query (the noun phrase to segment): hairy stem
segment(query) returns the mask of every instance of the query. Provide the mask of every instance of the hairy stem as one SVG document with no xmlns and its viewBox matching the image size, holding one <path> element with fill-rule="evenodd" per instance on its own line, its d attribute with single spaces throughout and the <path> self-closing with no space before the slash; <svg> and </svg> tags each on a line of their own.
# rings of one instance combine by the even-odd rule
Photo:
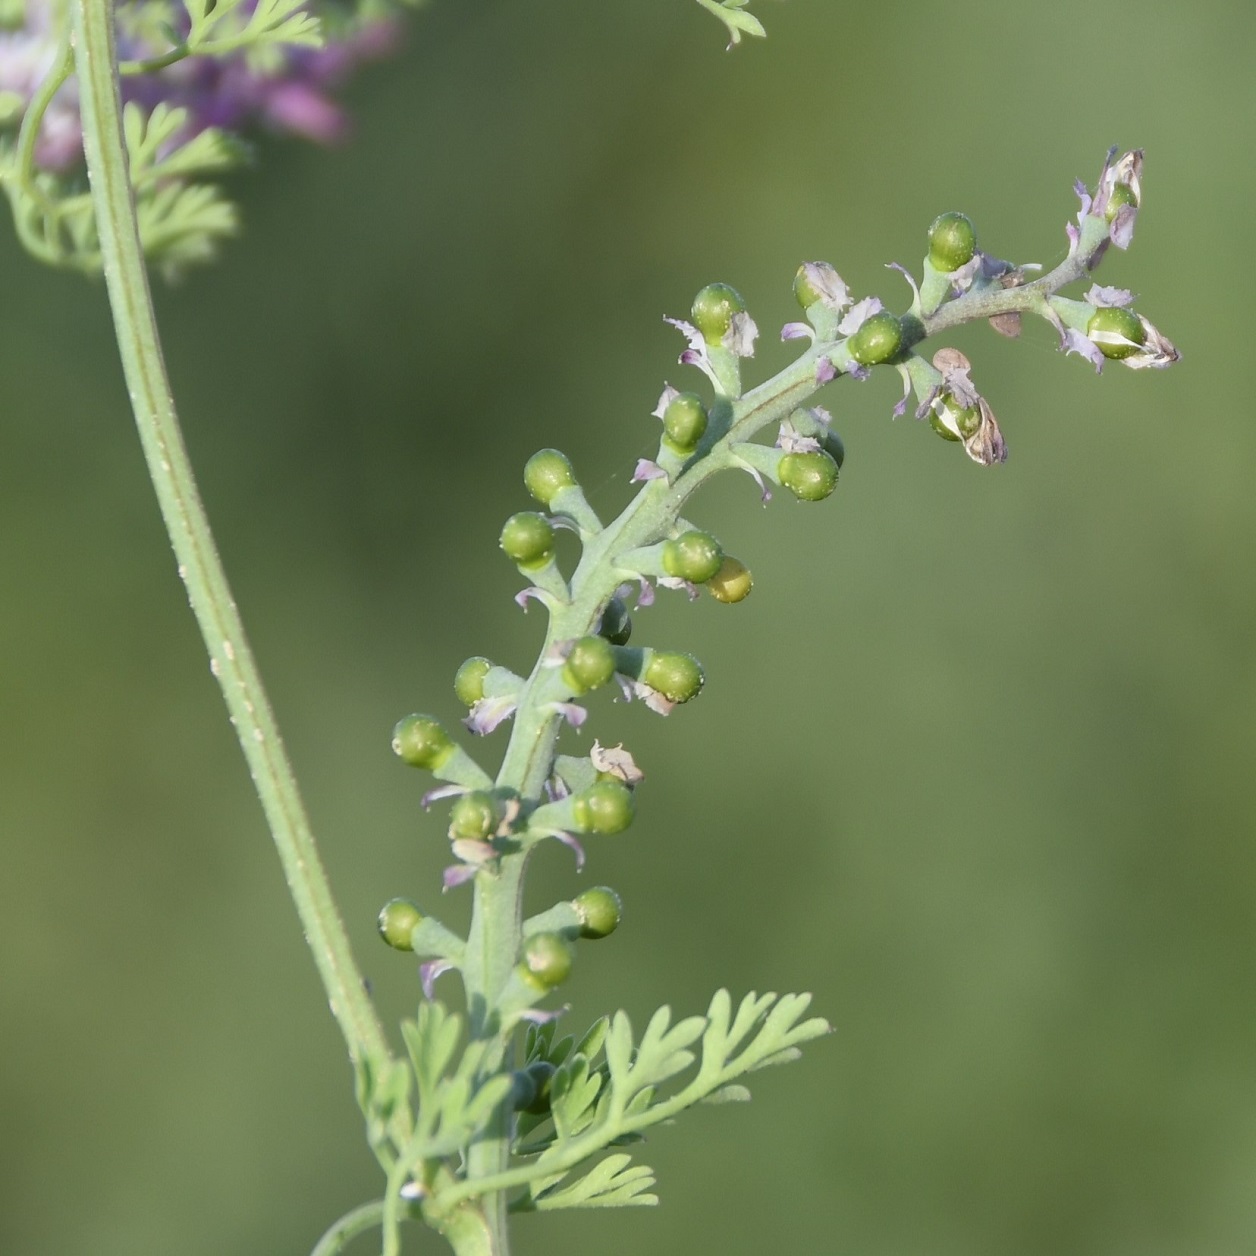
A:
<svg viewBox="0 0 1256 1256">
<path fill-rule="evenodd" d="M 389 1057 L 387 1042 L 367 994 L 323 868 L 300 796 L 215 546 L 180 431 L 163 358 L 140 243 L 124 143 L 116 73 L 112 0 L 71 0 L 74 52 L 80 87 L 85 149 L 106 281 L 127 387 L 148 467 L 182 578 L 275 842 L 294 903 L 335 1017 L 356 1067 L 380 1063 Z"/>
</svg>

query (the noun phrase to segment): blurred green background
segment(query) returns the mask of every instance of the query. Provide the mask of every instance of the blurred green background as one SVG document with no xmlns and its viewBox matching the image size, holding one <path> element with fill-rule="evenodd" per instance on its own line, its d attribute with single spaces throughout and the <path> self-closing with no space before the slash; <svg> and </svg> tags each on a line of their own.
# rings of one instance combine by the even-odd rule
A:
<svg viewBox="0 0 1256 1256">
<path fill-rule="evenodd" d="M 649 412 L 682 344 L 662 322 L 711 279 L 737 284 L 765 332 L 754 379 L 792 356 L 775 342 L 799 260 L 826 257 L 856 289 L 906 303 L 890 260 L 917 265 L 932 216 L 962 208 L 995 255 L 1051 263 L 1062 254 L 1075 176 L 1093 183 L 1108 144 L 1147 147 L 1145 206 L 1133 249 L 1102 267 L 1184 351 L 1175 371 L 1093 373 L 1038 323 L 1016 344 L 974 328 L 957 337 L 1004 426 L 1012 461 L 984 472 L 911 419 L 890 422 L 896 379 L 835 387 L 827 400 L 849 449 L 839 492 L 823 506 L 760 505 L 749 480 L 717 485 L 688 512 L 754 567 L 757 592 L 740 608 L 668 598 L 638 619 L 638 641 L 696 650 L 710 677 L 703 699 L 669 718 L 597 701 L 589 734 L 628 744 L 650 777 L 631 833 L 594 843 L 582 878 L 557 848 L 535 861 L 534 906 L 604 881 L 620 888 L 629 916 L 615 939 L 583 951 L 570 991 L 573 1028 L 610 1008 L 700 1010 L 714 988 L 809 989 L 838 1030 L 796 1065 L 760 1075 L 750 1107 L 701 1110 L 647 1145 L 664 1201 L 660 1209 L 522 1218 L 517 1253 L 817 1251 L 852 1256 L 1236 1256 L 1256 1249 L 1256 563 L 1248 260 L 1253 222 L 1256 13 L 1249 3 L 759 2 L 771 37 L 724 56 L 721 28 L 689 0 L 438 2 L 415 18 L 403 56 L 365 74 L 351 90 L 357 140 L 335 152 L 264 142 L 258 168 L 236 180 L 247 230 L 215 269 L 159 294 L 168 358 L 202 486 L 358 949 L 390 1024 L 414 1009 L 414 968 L 373 936 L 379 904 L 408 893 L 460 925 L 467 892 L 438 899 L 442 823 L 417 807 L 425 782 L 389 753 L 392 722 L 414 708 L 457 719 L 452 670 L 470 652 L 526 669 L 543 627 L 509 601 L 521 581 L 495 548 L 501 519 L 524 506 L 521 462 L 546 443 L 568 451 L 599 509 L 615 512 L 658 429 Z M 5 234 L 0 441 L 0 1251 L 10 1256 L 302 1255 L 338 1212 L 379 1193 L 340 1047 L 176 578 L 137 450 L 100 286 L 41 270 Z"/>
</svg>

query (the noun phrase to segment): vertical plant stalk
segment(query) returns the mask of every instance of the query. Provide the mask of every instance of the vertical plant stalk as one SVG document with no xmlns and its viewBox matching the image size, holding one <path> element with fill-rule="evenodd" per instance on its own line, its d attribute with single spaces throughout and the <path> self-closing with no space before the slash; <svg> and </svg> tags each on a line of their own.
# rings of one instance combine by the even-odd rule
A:
<svg viewBox="0 0 1256 1256">
<path fill-rule="evenodd" d="M 303 804 L 220 561 L 181 434 L 163 358 L 139 236 L 121 121 L 111 0 L 72 0 L 70 5 L 75 62 L 80 88 L 84 145 L 107 288 L 127 387 L 148 467 L 183 581 L 276 845 L 305 936 L 356 1070 L 381 1064 L 391 1057 L 386 1038 L 369 998 L 323 868 Z"/>
</svg>

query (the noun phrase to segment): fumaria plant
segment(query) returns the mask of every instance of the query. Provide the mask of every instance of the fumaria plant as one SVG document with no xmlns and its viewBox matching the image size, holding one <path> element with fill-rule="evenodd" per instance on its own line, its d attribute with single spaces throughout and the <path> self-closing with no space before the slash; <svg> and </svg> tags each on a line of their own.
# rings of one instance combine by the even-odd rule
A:
<svg viewBox="0 0 1256 1256">
<path fill-rule="evenodd" d="M 8 125 L 0 171 L 21 241 L 43 261 L 105 275 L 134 416 L 180 570 L 281 857 L 298 915 L 348 1049 L 369 1144 L 383 1171 L 380 1196 L 332 1224 L 314 1251 L 327 1256 L 376 1226 L 385 1256 L 399 1252 L 403 1222 L 424 1221 L 464 1256 L 508 1252 L 508 1213 L 655 1203 L 651 1170 L 634 1158 L 644 1131 L 696 1104 L 746 1099 L 745 1077 L 828 1032 L 803 995 L 716 993 L 703 1013 L 675 1019 L 665 1005 L 641 1028 L 614 1011 L 577 1035 L 560 1032 L 553 998 L 585 945 L 614 933 L 622 910 L 617 893 L 599 885 L 525 920 L 521 906 L 530 853 L 546 840 L 569 846 L 579 870 L 588 844 L 628 828 L 643 775 L 626 749 L 597 743 L 580 757 L 557 753 L 560 726 L 584 726 L 586 694 L 612 685 L 664 716 L 698 696 L 705 681 L 700 661 L 675 643 L 643 643 L 633 628 L 660 588 L 737 603 L 752 591 L 751 572 L 685 512 L 696 489 L 725 470 L 750 474 L 761 489 L 818 504 L 837 488 L 845 451 L 819 400 L 886 370 L 898 373 L 904 389 L 894 415 L 913 414 L 983 468 L 1006 460 L 1006 440 L 965 356 L 945 342 L 951 329 L 981 320 L 1014 338 L 1025 315 L 1046 319 L 1063 349 L 1094 366 L 1167 367 L 1180 355 L 1122 290 L 1091 283 L 1076 296 L 1109 247 L 1128 248 L 1142 202 L 1142 152 L 1109 153 L 1092 188 L 1076 184 L 1080 202 L 1063 262 L 1048 272 L 988 256 L 967 216 L 949 211 L 932 220 L 919 274 L 901 270 L 911 297 L 897 313 L 873 295 L 856 299 L 830 263 L 805 261 L 792 280 L 802 317 L 781 331 L 801 352 L 783 371 L 747 387 L 742 378 L 759 330 L 735 288 L 715 282 L 696 294 L 688 319 L 667 319 L 684 336 L 684 390 L 665 385 L 656 405 L 658 453 L 635 467 L 635 496 L 608 522 L 593 511 L 568 458 L 543 447 L 522 470 L 532 506 L 505 519 L 499 546 L 527 583 L 515 600 L 540 604 L 549 628 L 536 663 L 521 671 L 475 656 L 454 677 L 468 736 L 486 736 L 509 722 L 510 736 L 496 773 L 481 766 L 438 717 L 412 713 L 396 724 L 391 745 L 401 760 L 441 781 L 422 801 L 448 807 L 450 857 L 443 888 L 474 896 L 469 934 L 460 937 L 421 905 L 398 897 L 383 907 L 378 928 L 387 944 L 421 959 L 419 1009 L 393 1044 L 380 1024 L 354 959 L 195 488 L 161 355 L 145 261 L 171 274 L 208 259 L 237 228 L 236 212 L 212 179 L 240 157 L 239 130 L 256 120 L 326 140 L 343 122 L 328 89 L 353 63 L 390 45 L 396 15 L 382 1 L 224 0 L 9 0 L 0 37 L 0 116 Z M 763 30 L 741 0 L 697 0 L 727 24 L 732 43 Z M 436 998 L 436 980 L 448 972 L 461 981 L 465 1014 Z M 565 571 L 554 546 L 559 529 L 579 538 L 580 561 Z"/>
</svg>

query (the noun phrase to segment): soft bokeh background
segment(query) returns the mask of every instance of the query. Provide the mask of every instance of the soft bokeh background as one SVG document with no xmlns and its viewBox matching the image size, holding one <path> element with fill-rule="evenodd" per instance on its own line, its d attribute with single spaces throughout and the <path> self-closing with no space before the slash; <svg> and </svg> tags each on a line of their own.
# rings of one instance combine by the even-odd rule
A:
<svg viewBox="0 0 1256 1256">
<path fill-rule="evenodd" d="M 1237 1256 L 1256 1247 L 1255 458 L 1247 265 L 1253 233 L 1256 10 L 1240 3 L 759 2 L 771 38 L 724 56 L 720 28 L 689 0 L 438 2 L 413 21 L 407 51 L 354 86 L 357 140 L 339 152 L 264 142 L 258 169 L 236 180 L 248 230 L 217 267 L 159 295 L 169 361 L 202 484 L 357 946 L 390 1022 L 413 1010 L 413 967 L 373 937 L 378 905 L 407 892 L 461 924 L 466 894 L 437 902 L 441 822 L 417 808 L 424 782 L 388 752 L 393 720 L 416 707 L 457 719 L 450 675 L 469 652 L 526 668 L 542 626 L 510 603 L 520 580 L 495 550 L 501 519 L 526 505 L 518 471 L 535 447 L 556 443 L 573 457 L 597 507 L 613 513 L 657 430 L 649 414 L 681 342 L 660 320 L 713 278 L 736 283 L 767 333 L 756 371 L 788 360 L 771 332 L 794 314 L 788 285 L 801 258 L 828 257 L 858 290 L 906 296 L 883 262 L 917 263 L 933 215 L 963 208 L 995 254 L 1050 263 L 1061 254 L 1075 176 L 1093 181 L 1109 143 L 1148 148 L 1144 211 L 1133 250 L 1103 267 L 1185 351 L 1176 371 L 1094 375 L 1037 324 L 1015 345 L 975 328 L 958 337 L 1010 440 L 1011 462 L 984 472 L 909 419 L 891 423 L 894 377 L 832 390 L 849 457 L 838 494 L 823 506 L 759 505 L 749 481 L 718 485 L 689 512 L 755 568 L 756 595 L 740 608 L 668 600 L 637 620 L 639 640 L 697 650 L 709 670 L 708 692 L 670 719 L 596 702 L 592 733 L 629 744 L 650 776 L 632 832 L 595 844 L 582 880 L 559 849 L 536 861 L 536 907 L 600 881 L 620 888 L 630 915 L 615 939 L 583 951 L 570 991 L 575 1026 L 610 1008 L 700 1010 L 714 987 L 808 989 L 839 1030 L 796 1065 L 761 1075 L 749 1108 L 702 1110 L 650 1140 L 661 1209 L 522 1219 L 518 1253 L 827 1251 L 845 1256 Z M 133 435 L 100 287 L 40 270 L 4 235 L 0 439 L 0 1251 L 15 1256 L 302 1255 L 336 1213 L 378 1193 L 340 1049 L 169 557 Z"/>
</svg>

